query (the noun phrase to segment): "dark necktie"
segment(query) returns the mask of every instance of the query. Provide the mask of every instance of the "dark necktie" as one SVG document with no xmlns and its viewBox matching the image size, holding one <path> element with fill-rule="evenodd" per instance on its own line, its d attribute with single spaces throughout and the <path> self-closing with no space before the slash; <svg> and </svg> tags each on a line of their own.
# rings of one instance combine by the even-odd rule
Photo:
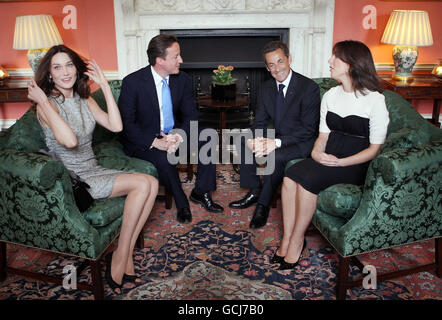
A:
<svg viewBox="0 0 442 320">
<path fill-rule="evenodd" d="M 284 95 L 283 90 L 285 86 L 284 84 L 279 84 L 279 89 L 278 94 L 276 99 L 275 108 L 275 120 L 274 118 L 275 130 L 278 131 L 279 131 L 282 113 L 282 111 L 284 103 Z"/>
</svg>

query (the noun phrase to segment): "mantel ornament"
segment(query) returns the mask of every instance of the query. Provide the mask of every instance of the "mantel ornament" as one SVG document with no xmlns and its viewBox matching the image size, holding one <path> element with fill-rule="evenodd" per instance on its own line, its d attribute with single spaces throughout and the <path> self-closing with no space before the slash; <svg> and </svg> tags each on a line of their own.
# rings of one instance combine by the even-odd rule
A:
<svg viewBox="0 0 442 320">
<path fill-rule="evenodd" d="M 260 12 L 266 12 L 270 11 L 277 12 L 290 12 L 309 11 L 313 9 L 314 5 L 314 0 L 135 0 L 135 11 L 139 13 L 177 13 L 181 12 L 204 13 L 212 13 L 227 12 L 231 13 Z"/>
</svg>

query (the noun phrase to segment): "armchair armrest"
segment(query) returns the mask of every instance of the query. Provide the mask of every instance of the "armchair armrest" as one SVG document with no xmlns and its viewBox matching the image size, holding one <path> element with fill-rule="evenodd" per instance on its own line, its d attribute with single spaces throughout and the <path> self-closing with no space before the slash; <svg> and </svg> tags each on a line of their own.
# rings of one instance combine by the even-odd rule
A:
<svg viewBox="0 0 442 320">
<path fill-rule="evenodd" d="M 158 174 L 156 168 L 150 162 L 136 158 L 127 156 L 124 152 L 121 143 L 115 140 L 107 142 L 101 143 L 94 147 L 94 151 L 97 158 L 99 164 L 104 167 L 112 169 L 120 170 L 130 172 L 136 172 L 148 174 L 153 176 L 158 179 Z"/>
<path fill-rule="evenodd" d="M 11 149 L 0 149 L 0 174 L 4 175 L 8 175 L 20 180 L 24 183 L 43 188 L 48 189 L 52 187 L 57 179 L 61 178 L 65 168 L 61 162 L 44 155 L 42 155 L 35 153 L 24 152 Z"/>
<path fill-rule="evenodd" d="M 373 167 L 378 169 L 383 179 L 386 184 L 394 184 L 424 173 L 431 174 L 438 172 L 442 165 L 442 142 L 436 141 L 422 146 L 402 149 L 397 149 L 378 155 L 373 161 Z"/>
</svg>

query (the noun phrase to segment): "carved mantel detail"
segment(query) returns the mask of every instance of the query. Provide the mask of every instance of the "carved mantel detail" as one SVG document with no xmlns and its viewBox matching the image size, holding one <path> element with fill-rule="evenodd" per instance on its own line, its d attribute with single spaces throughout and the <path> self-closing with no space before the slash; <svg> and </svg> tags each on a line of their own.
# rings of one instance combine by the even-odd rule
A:
<svg viewBox="0 0 442 320">
<path fill-rule="evenodd" d="M 314 0 L 180 0 L 135 0 L 135 11 L 138 13 L 143 13 L 147 14 L 154 13 L 182 13 L 180 12 L 204 13 L 211 14 L 209 13 L 230 12 L 240 13 L 247 12 L 292 12 L 307 11 L 312 9 L 314 5 Z"/>
<path fill-rule="evenodd" d="M 289 30 L 289 48 L 293 58 L 292 68 L 296 71 L 310 77 L 321 77 L 329 74 L 327 61 L 331 53 L 333 37 L 334 0 L 114 0 L 115 21 L 117 42 L 117 50 L 119 70 L 119 77 L 122 78 L 131 72 L 147 65 L 146 49 L 149 41 L 162 30 L 179 29 L 220 29 L 263 28 L 285 28 Z"/>
</svg>

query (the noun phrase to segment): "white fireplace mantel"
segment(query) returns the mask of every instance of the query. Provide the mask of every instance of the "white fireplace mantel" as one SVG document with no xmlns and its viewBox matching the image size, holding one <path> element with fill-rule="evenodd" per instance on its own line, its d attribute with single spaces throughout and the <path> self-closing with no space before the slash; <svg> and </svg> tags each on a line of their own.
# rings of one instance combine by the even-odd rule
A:
<svg viewBox="0 0 442 320">
<path fill-rule="evenodd" d="M 162 30 L 175 29 L 198 29 L 263 28 L 289 28 L 289 48 L 293 58 L 292 68 L 296 71 L 309 77 L 320 77 L 330 75 L 327 61 L 331 54 L 333 35 L 334 0 L 114 0 L 114 4 L 119 78 L 121 79 L 128 74 L 141 68 L 148 64 L 146 51 L 149 41 Z"/>
</svg>

